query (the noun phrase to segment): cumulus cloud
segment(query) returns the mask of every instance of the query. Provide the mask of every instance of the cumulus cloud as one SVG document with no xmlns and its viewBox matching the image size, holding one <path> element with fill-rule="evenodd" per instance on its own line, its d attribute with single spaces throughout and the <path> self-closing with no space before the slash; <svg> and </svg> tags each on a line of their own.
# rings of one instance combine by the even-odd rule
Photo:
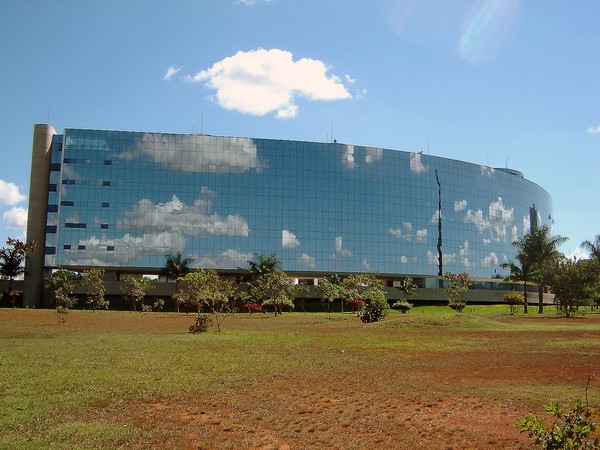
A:
<svg viewBox="0 0 600 450">
<path fill-rule="evenodd" d="M 139 141 L 135 142 L 131 149 L 114 155 L 123 160 L 149 160 L 170 170 L 182 172 L 237 173 L 243 173 L 252 169 L 260 172 L 265 166 L 258 157 L 257 148 L 252 139 L 231 137 L 220 137 L 201 135 L 175 135 L 152 133 L 145 133 Z M 219 147 L 219 152 L 214 152 L 215 145 Z M 179 149 L 174 151 L 175 145 Z"/>
<path fill-rule="evenodd" d="M 370 265 L 367 259 L 364 259 L 361 264 L 365 270 L 370 271 L 371 269 Z"/>
<path fill-rule="evenodd" d="M 513 223 L 513 208 L 505 207 L 500 196 L 495 202 L 490 203 L 486 217 L 481 209 L 475 211 L 468 210 L 464 219 L 464 223 L 473 223 L 479 232 L 489 229 L 491 237 L 495 242 L 506 241 L 507 235 L 507 227 Z"/>
<path fill-rule="evenodd" d="M 299 241 L 294 233 L 288 230 L 283 229 L 285 230 L 282 230 L 282 247 L 290 249 L 293 248 L 300 246 L 300 241 Z"/>
<path fill-rule="evenodd" d="M 221 108 L 259 116 L 274 112 L 277 118 L 293 118 L 298 114 L 297 98 L 301 97 L 310 100 L 332 101 L 352 98 L 338 76 L 328 74 L 329 69 L 322 61 L 306 58 L 295 61 L 291 52 L 277 49 L 259 49 L 246 52 L 241 51 L 216 63 L 211 67 L 186 78 L 191 82 L 203 82 L 209 88 L 215 91 L 215 100 Z"/>
<path fill-rule="evenodd" d="M 169 252 L 184 251 L 186 239 L 180 232 L 165 231 L 156 233 L 145 233 L 140 236 L 134 236 L 128 233 L 121 237 L 112 239 L 102 237 L 98 238 L 95 236 L 79 241 L 77 246 L 69 250 L 64 250 L 64 259 L 67 264 L 96 265 L 122 265 L 143 257 L 155 255 L 163 255 Z M 79 246 L 84 250 L 78 250 Z"/>
<path fill-rule="evenodd" d="M 447 254 L 443 253 L 442 256 L 442 261 L 444 265 L 454 263 L 456 260 L 456 254 L 452 253 L 453 254 Z M 438 263 L 438 255 L 429 250 L 427 253 L 428 261 L 429 265 L 437 265 Z"/>
<path fill-rule="evenodd" d="M 245 266 L 248 260 L 252 260 L 255 256 L 251 253 L 246 253 L 233 249 L 228 249 L 216 255 L 207 254 L 199 258 L 195 258 L 195 266 L 206 268 L 236 268 Z"/>
<path fill-rule="evenodd" d="M 224 217 L 212 211 L 212 200 L 204 198 L 197 198 L 192 205 L 186 205 L 174 194 L 171 200 L 165 203 L 154 204 L 150 199 L 141 199 L 134 205 L 132 210 L 125 211 L 122 218 L 117 221 L 117 229 L 135 233 L 150 233 L 160 230 L 179 232 L 186 235 L 215 235 L 238 236 L 249 236 L 250 230 L 247 221 L 241 216 L 236 214 Z"/>
<path fill-rule="evenodd" d="M 26 196 L 20 192 L 19 187 L 15 184 L 11 182 L 7 182 L 1 179 L 0 180 L 0 205 L 8 205 L 10 206 L 15 205 L 26 200 Z"/>
<path fill-rule="evenodd" d="M 589 127 L 587 130 L 588 133 L 591 134 L 596 134 L 600 133 L 600 126 L 596 127 Z"/>
<path fill-rule="evenodd" d="M 491 239 L 484 238 L 483 240 L 483 244 L 485 245 L 489 245 L 491 243 Z"/>
<path fill-rule="evenodd" d="M 472 265 L 469 260 L 469 244 L 468 240 L 465 240 L 459 251 L 460 260 L 462 264 L 465 268 L 468 268 Z"/>
<path fill-rule="evenodd" d="M 424 172 L 428 170 L 428 166 L 425 166 L 421 161 L 421 153 L 410 153 L 410 170 L 414 173 L 419 174 Z"/>
<path fill-rule="evenodd" d="M 395 237 L 396 238 L 401 238 L 402 236 L 402 230 L 399 228 L 389 228 L 389 233 Z"/>
<path fill-rule="evenodd" d="M 22 231 L 26 231 L 27 221 L 27 209 L 20 207 L 14 207 L 9 210 L 3 213 L 3 217 L 5 225 L 8 228 Z"/>
<path fill-rule="evenodd" d="M 163 78 L 166 81 L 168 81 L 172 79 L 181 69 L 181 67 L 170 66 L 167 70 L 167 71 Z"/>
<path fill-rule="evenodd" d="M 352 256 L 352 252 L 349 250 L 344 248 L 343 243 L 343 237 L 340 236 L 335 238 L 335 252 L 332 256 L 332 259 L 335 259 L 337 255 L 348 257 Z"/>
<path fill-rule="evenodd" d="M 495 252 L 490 252 L 490 254 L 484 257 L 481 261 L 483 266 L 497 266 L 498 264 L 498 258 Z"/>
<path fill-rule="evenodd" d="M 366 150 L 365 162 L 369 164 L 377 161 L 381 160 L 383 155 L 383 151 L 381 148 L 367 147 Z"/>
<path fill-rule="evenodd" d="M 408 259 L 407 256 L 403 255 L 400 257 L 400 261 L 403 265 L 404 264 L 408 263 Z"/>
<path fill-rule="evenodd" d="M 344 148 L 342 155 L 342 163 L 343 167 L 350 169 L 354 169 L 355 165 L 354 154 L 354 146 L 352 145 L 345 145 Z"/>
<path fill-rule="evenodd" d="M 432 224 L 436 224 L 439 222 L 440 218 L 440 211 L 441 210 L 437 209 L 436 210 L 432 216 L 431 221 Z M 443 217 L 445 216 L 441 215 L 443 219 Z"/>
<path fill-rule="evenodd" d="M 312 257 L 305 253 L 303 253 L 301 257 L 298 258 L 298 262 L 304 266 L 308 268 L 314 269 L 316 266 L 316 258 Z"/>
<path fill-rule="evenodd" d="M 577 247 L 577 248 L 567 255 L 567 258 L 574 260 L 574 259 L 579 260 L 584 259 L 588 259 L 590 256 L 589 252 L 585 251 L 581 247 Z"/>
<path fill-rule="evenodd" d="M 481 175 L 484 176 L 490 177 L 494 174 L 495 170 L 496 169 L 486 166 L 481 166 Z"/>
<path fill-rule="evenodd" d="M 419 242 L 426 242 L 427 240 L 427 236 L 428 234 L 427 229 L 416 230 L 416 241 Z"/>
<path fill-rule="evenodd" d="M 454 211 L 457 212 L 465 210 L 467 205 L 467 200 L 465 199 L 461 200 L 454 201 Z"/>
</svg>

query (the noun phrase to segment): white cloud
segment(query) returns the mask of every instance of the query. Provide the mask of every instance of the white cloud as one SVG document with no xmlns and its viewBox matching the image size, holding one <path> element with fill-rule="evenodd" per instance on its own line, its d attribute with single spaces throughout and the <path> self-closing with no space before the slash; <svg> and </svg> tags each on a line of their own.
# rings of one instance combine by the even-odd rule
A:
<svg viewBox="0 0 600 450">
<path fill-rule="evenodd" d="M 436 224 L 439 222 L 440 216 L 440 211 L 441 210 L 437 209 L 436 210 L 432 216 L 431 221 L 432 224 Z M 444 217 L 442 214 L 442 218 Z"/>
<path fill-rule="evenodd" d="M 145 133 L 140 141 L 135 143 L 130 150 L 116 154 L 116 157 L 126 160 L 144 160 L 148 159 L 171 170 L 183 172 L 242 173 L 253 169 L 260 173 L 265 166 L 259 159 L 256 146 L 251 138 L 219 137 L 200 135 L 175 135 L 152 133 Z M 219 151 L 214 153 L 213 148 L 218 145 Z M 182 150 L 172 150 L 176 146 Z"/>
<path fill-rule="evenodd" d="M 187 235 L 215 235 L 238 236 L 248 236 L 250 231 L 247 221 L 241 216 L 236 214 L 223 217 L 212 211 L 212 200 L 199 198 L 191 205 L 187 205 L 179 200 L 174 194 L 169 202 L 156 204 L 147 199 L 141 199 L 134 205 L 132 210 L 123 212 L 123 218 L 117 221 L 117 229 L 131 232 L 152 233 L 159 230 L 164 231 L 177 232 Z"/>
<path fill-rule="evenodd" d="M 27 221 L 27 209 L 20 207 L 14 207 L 9 210 L 3 213 L 3 217 L 5 225 L 8 228 L 22 231 L 26 231 Z"/>
<path fill-rule="evenodd" d="M 483 245 L 489 245 L 491 243 L 491 239 L 484 238 L 483 241 Z"/>
<path fill-rule="evenodd" d="M 469 261 L 469 244 L 468 240 L 465 240 L 462 247 L 460 248 L 459 253 L 460 258 L 462 265 L 466 268 L 468 268 L 472 265 Z"/>
<path fill-rule="evenodd" d="M 247 262 L 255 257 L 252 253 L 244 253 L 234 249 L 228 249 L 217 255 L 213 255 L 207 254 L 198 259 L 195 257 L 195 266 L 206 268 L 234 268 L 246 266 Z"/>
<path fill-rule="evenodd" d="M 474 224 L 480 233 L 489 228 L 491 237 L 495 242 L 506 241 L 507 235 L 507 226 L 511 225 L 513 221 L 513 208 L 505 207 L 500 196 L 496 201 L 489 204 L 487 217 L 485 217 L 481 208 L 476 211 L 468 210 L 464 218 L 464 222 Z M 511 229 L 512 233 L 516 233 L 515 229 Z"/>
<path fill-rule="evenodd" d="M 0 180 L 0 205 L 15 205 L 26 200 L 27 197 L 21 193 L 19 187 L 15 184 L 11 182 L 7 182 L 1 179 Z"/>
<path fill-rule="evenodd" d="M 588 128 L 587 131 L 590 134 L 596 134 L 600 133 L 600 126 L 599 126 L 595 128 L 591 127 Z"/>
<path fill-rule="evenodd" d="M 481 261 L 484 266 L 497 266 L 498 264 L 498 258 L 495 252 L 490 252 L 490 254 L 482 259 Z"/>
<path fill-rule="evenodd" d="M 120 238 L 108 239 L 103 237 L 99 238 L 95 236 L 79 241 L 77 246 L 84 246 L 86 250 L 78 250 L 76 246 L 70 250 L 64 250 L 64 256 L 66 264 L 105 265 L 117 265 L 126 264 L 138 258 L 155 255 L 163 255 L 169 252 L 184 251 L 186 239 L 180 232 L 165 231 L 156 233 L 145 233 L 140 236 L 134 236 L 129 233 Z"/>
<path fill-rule="evenodd" d="M 419 242 L 426 242 L 428 233 L 427 229 L 416 230 L 416 241 Z"/>
<path fill-rule="evenodd" d="M 410 170 L 414 173 L 419 174 L 424 172 L 428 170 L 428 166 L 425 166 L 421 161 L 421 153 L 410 153 Z"/>
<path fill-rule="evenodd" d="M 169 81 L 170 80 L 180 71 L 182 67 L 180 67 L 170 66 L 167 70 L 167 71 L 163 78 L 165 81 Z"/>
<path fill-rule="evenodd" d="M 371 147 L 367 147 L 366 150 L 365 162 L 370 164 L 371 163 L 381 160 L 383 155 L 383 150 L 380 148 Z"/>
<path fill-rule="evenodd" d="M 299 246 L 300 246 L 300 241 L 299 241 L 294 233 L 288 230 L 283 229 L 285 230 L 282 230 L 282 247 L 285 248 L 295 248 Z"/>
<path fill-rule="evenodd" d="M 390 234 L 394 236 L 395 238 L 399 238 L 402 237 L 402 230 L 398 228 L 389 228 L 389 230 Z"/>
<path fill-rule="evenodd" d="M 523 224 L 523 234 L 527 234 L 531 231 L 530 217 L 529 215 L 525 215 L 522 220 Z"/>
<path fill-rule="evenodd" d="M 465 199 L 461 200 L 454 201 L 454 211 L 457 212 L 465 210 L 467 205 L 467 200 Z"/>
<path fill-rule="evenodd" d="M 343 238 L 340 236 L 335 238 L 335 252 L 333 256 L 333 259 L 335 259 L 336 255 L 339 255 L 348 257 L 352 256 L 352 252 L 349 250 L 344 248 L 343 245 Z"/>
<path fill-rule="evenodd" d="M 481 175 L 484 176 L 490 177 L 494 174 L 495 170 L 496 169 L 486 166 L 481 166 Z"/>
<path fill-rule="evenodd" d="M 347 168 L 352 169 L 354 169 L 355 165 L 354 154 L 354 146 L 352 145 L 346 145 L 345 144 L 344 149 L 342 156 L 342 165 Z"/>
<path fill-rule="evenodd" d="M 322 61 L 306 58 L 295 61 L 291 52 L 277 49 L 259 49 L 246 52 L 241 51 L 216 63 L 210 68 L 188 77 L 189 82 L 205 82 L 207 87 L 216 91 L 216 101 L 222 108 L 260 116 L 273 112 L 277 118 L 294 118 L 297 114 L 298 108 L 296 104 L 297 96 L 312 100 L 329 101 L 352 98 L 341 81 L 336 75 L 328 76 L 328 68 Z"/>
<path fill-rule="evenodd" d="M 367 259 L 365 259 L 362 261 L 362 265 L 365 270 L 370 271 L 371 269 L 370 265 Z"/>
<path fill-rule="evenodd" d="M 400 258 L 400 262 L 403 264 L 404 264 L 408 263 L 408 259 L 407 256 L 402 255 Z"/>
<path fill-rule="evenodd" d="M 410 222 L 404 222 L 403 225 L 405 227 L 406 231 L 411 231 L 412 229 L 412 223 Z"/>
<path fill-rule="evenodd" d="M 316 262 L 315 258 L 310 256 L 305 253 L 303 253 L 301 257 L 297 259 L 302 265 L 308 268 L 314 269 L 316 266 Z"/>
<path fill-rule="evenodd" d="M 363 99 L 368 93 L 367 89 L 358 89 L 360 90 L 356 90 L 355 93 L 354 98 L 357 100 Z"/>
<path fill-rule="evenodd" d="M 567 258 L 571 259 L 575 259 L 579 260 L 584 259 L 588 259 L 590 256 L 589 252 L 586 251 L 581 248 L 582 247 L 578 247 L 568 255 L 567 254 Z"/>
<path fill-rule="evenodd" d="M 453 252 L 453 254 L 444 254 L 443 252 L 442 257 L 442 261 L 443 265 L 453 263 L 456 261 L 456 256 Z M 431 265 L 437 265 L 438 263 L 438 255 L 433 253 L 429 250 L 427 253 L 428 259 L 428 263 Z"/>
<path fill-rule="evenodd" d="M 356 79 L 352 78 L 349 74 L 345 74 L 344 77 L 347 82 L 351 84 L 356 82 Z"/>
</svg>

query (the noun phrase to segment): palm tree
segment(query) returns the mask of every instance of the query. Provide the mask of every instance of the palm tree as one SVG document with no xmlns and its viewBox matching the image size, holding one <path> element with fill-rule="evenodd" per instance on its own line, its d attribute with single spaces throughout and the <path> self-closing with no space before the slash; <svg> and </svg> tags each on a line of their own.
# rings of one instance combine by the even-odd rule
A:
<svg viewBox="0 0 600 450">
<path fill-rule="evenodd" d="M 273 254 L 268 255 L 260 254 L 256 254 L 256 261 L 248 260 L 248 267 L 245 269 L 237 268 L 241 270 L 245 270 L 245 273 L 242 278 L 242 282 L 247 282 L 251 284 L 253 281 L 262 276 L 281 268 L 282 261 Z"/>
<path fill-rule="evenodd" d="M 36 249 L 36 244 L 33 240 L 26 244 L 18 239 L 13 239 L 9 237 L 6 242 L 7 246 L 0 249 L 0 278 L 9 280 L 9 290 L 8 295 L 11 296 L 13 308 L 15 305 L 15 300 L 14 293 L 21 291 L 13 291 L 12 286 L 13 280 L 24 272 L 23 262 L 28 253 Z"/>
<path fill-rule="evenodd" d="M 592 243 L 589 239 L 581 243 L 581 246 L 586 249 L 590 251 L 590 258 L 594 258 L 600 261 L 600 234 L 599 234 L 597 235 L 596 235 L 593 242 Z"/>
<path fill-rule="evenodd" d="M 539 299 L 538 313 L 543 313 L 543 287 L 542 266 L 546 263 L 558 259 L 562 254 L 557 247 L 569 239 L 560 235 L 552 236 L 549 227 L 545 225 L 540 227 L 535 228 L 521 238 L 517 238 L 513 243 L 517 251 L 516 258 L 520 263 L 520 267 L 511 262 L 502 264 L 503 268 L 518 269 L 516 272 L 524 283 L 524 293 L 525 297 L 524 312 L 527 313 L 527 293 L 526 289 L 527 281 L 538 282 L 538 301 Z M 513 275 L 513 279 L 518 279 Z"/>
<path fill-rule="evenodd" d="M 176 285 L 175 292 L 177 293 L 179 289 L 178 280 L 181 277 L 186 275 L 191 271 L 190 264 L 193 263 L 194 259 L 190 257 L 184 257 L 182 252 L 180 251 L 175 254 L 169 254 L 165 255 L 165 266 L 161 270 L 160 274 L 168 279 L 175 280 Z M 177 312 L 179 312 L 180 302 L 176 301 Z M 175 299 L 178 296 L 174 296 Z"/>
</svg>

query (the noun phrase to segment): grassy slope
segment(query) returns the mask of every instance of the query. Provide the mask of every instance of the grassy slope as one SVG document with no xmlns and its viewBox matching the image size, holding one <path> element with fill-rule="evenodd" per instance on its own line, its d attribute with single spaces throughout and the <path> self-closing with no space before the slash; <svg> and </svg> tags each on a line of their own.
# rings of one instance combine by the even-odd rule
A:
<svg viewBox="0 0 600 450">
<path fill-rule="evenodd" d="M 147 431 L 101 420 L 81 419 L 88 408 L 130 401 L 161 399 L 190 394 L 212 393 L 294 371 L 317 370 L 332 373 L 343 363 L 345 370 L 377 365 L 383 372 L 392 371 L 402 377 L 402 371 L 431 370 L 454 363 L 445 356 L 450 352 L 496 352 L 506 366 L 527 355 L 555 359 L 565 353 L 582 358 L 582 373 L 593 370 L 588 361 L 600 357 L 599 322 L 586 319 L 551 320 L 555 313 L 550 310 L 543 319 L 536 314 L 507 316 L 505 306 L 469 306 L 461 317 L 444 307 L 416 307 L 407 315 L 394 314 L 380 324 L 365 325 L 349 314 L 337 314 L 329 321 L 326 314 L 287 314 L 276 319 L 260 314 L 252 316 L 238 315 L 225 321 L 224 332 L 193 335 L 185 332 L 194 319 L 192 315 L 152 314 L 147 316 L 126 312 L 99 311 L 95 313 L 80 311 L 71 312 L 66 323 L 59 325 L 52 311 L 0 310 L 0 448 L 113 448 L 138 440 Z M 561 400 L 582 394 L 583 379 L 538 383 L 517 378 L 483 387 L 470 381 L 450 380 L 443 388 L 456 394 L 479 391 L 490 397 L 510 397 L 540 405 L 551 398 Z M 566 335 L 574 329 L 581 333 L 576 339 Z"/>
</svg>

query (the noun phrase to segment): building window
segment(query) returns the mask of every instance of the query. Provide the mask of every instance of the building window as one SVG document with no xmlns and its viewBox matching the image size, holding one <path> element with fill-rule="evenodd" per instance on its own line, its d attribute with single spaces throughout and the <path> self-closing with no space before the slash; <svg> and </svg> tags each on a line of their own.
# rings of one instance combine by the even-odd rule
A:
<svg viewBox="0 0 600 450">
<path fill-rule="evenodd" d="M 104 182 L 103 180 L 103 186 L 111 186 L 111 181 L 109 181 L 105 180 Z"/>
<path fill-rule="evenodd" d="M 53 183 L 50 183 L 48 187 L 49 192 L 57 192 L 57 185 Z"/>
<path fill-rule="evenodd" d="M 75 185 L 75 180 L 67 179 L 63 179 L 62 182 L 63 185 Z"/>
<path fill-rule="evenodd" d="M 48 246 L 46 247 L 45 248 L 45 255 L 52 255 L 56 254 L 56 248 L 53 246 Z"/>
<path fill-rule="evenodd" d="M 86 248 L 86 246 L 84 245 L 78 245 L 78 250 L 85 250 Z"/>
<path fill-rule="evenodd" d="M 61 164 L 59 163 L 51 163 L 50 168 L 51 171 L 61 171 Z"/>
<path fill-rule="evenodd" d="M 54 213 L 58 212 L 58 205 L 53 204 L 49 204 L 48 207 L 48 212 L 54 212 Z"/>
<path fill-rule="evenodd" d="M 78 223 L 66 222 L 65 224 L 65 228 L 87 228 L 87 224 L 85 223 Z"/>
<path fill-rule="evenodd" d="M 68 201 L 64 200 L 62 201 L 61 202 L 61 206 L 74 206 L 74 202 L 72 201 Z"/>
<path fill-rule="evenodd" d="M 102 229 L 108 229 L 108 224 L 104 223 L 102 223 L 100 227 Z"/>
<path fill-rule="evenodd" d="M 64 250 L 71 250 L 71 245 L 69 244 L 65 244 L 63 247 Z"/>
<path fill-rule="evenodd" d="M 104 165 L 112 165 L 112 160 L 104 160 Z"/>
<path fill-rule="evenodd" d="M 114 251 L 115 247 L 113 246 L 109 246 L 111 245 L 107 246 L 107 251 Z"/>
<path fill-rule="evenodd" d="M 49 234 L 55 234 L 57 231 L 57 226 L 55 225 L 47 225 L 46 228 L 46 233 Z"/>
<path fill-rule="evenodd" d="M 109 206 L 109 202 L 102 202 L 102 207 L 104 208 L 108 208 Z"/>
</svg>

